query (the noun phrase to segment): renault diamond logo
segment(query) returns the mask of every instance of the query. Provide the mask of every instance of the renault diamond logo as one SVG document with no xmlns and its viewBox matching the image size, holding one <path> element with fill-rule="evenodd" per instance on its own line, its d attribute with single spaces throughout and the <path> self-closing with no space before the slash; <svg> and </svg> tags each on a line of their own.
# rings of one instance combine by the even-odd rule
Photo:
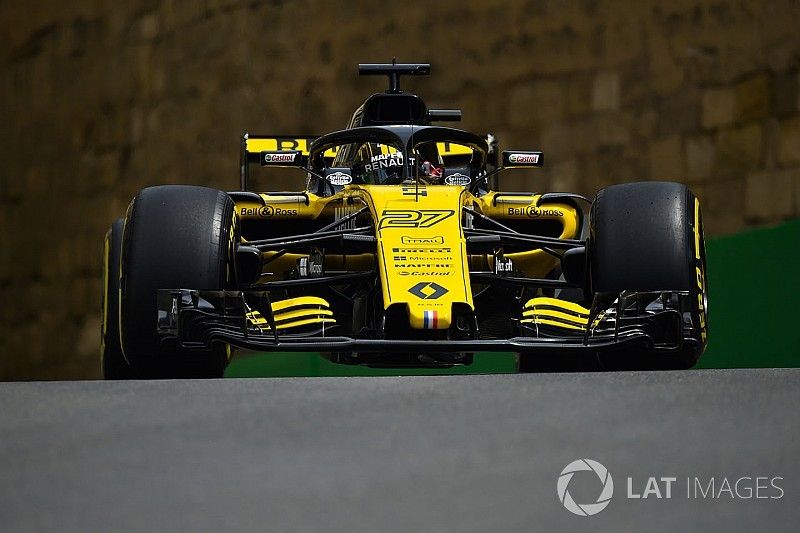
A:
<svg viewBox="0 0 800 533">
<path fill-rule="evenodd" d="M 431 282 L 420 282 L 409 289 L 409 292 L 421 299 L 436 300 L 448 292 L 448 290 L 437 283 Z"/>
</svg>

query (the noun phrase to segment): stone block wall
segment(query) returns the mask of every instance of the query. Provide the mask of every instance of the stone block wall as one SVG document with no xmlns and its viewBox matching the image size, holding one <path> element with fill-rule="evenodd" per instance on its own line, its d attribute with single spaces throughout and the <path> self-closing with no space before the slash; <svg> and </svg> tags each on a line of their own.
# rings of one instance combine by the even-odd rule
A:
<svg viewBox="0 0 800 533">
<path fill-rule="evenodd" d="M 98 377 L 99 269 L 102 235 L 140 187 L 165 183 L 194 183 L 229 189 L 237 187 L 238 139 L 242 131 L 316 134 L 343 127 L 354 107 L 372 91 L 382 90 L 383 80 L 356 77 L 356 62 L 431 61 L 433 77 L 407 80 L 406 87 L 423 95 L 431 107 L 462 107 L 465 129 L 495 133 L 505 148 L 539 148 L 546 152 L 547 167 L 541 171 L 509 173 L 501 182 L 506 190 L 575 190 L 591 195 L 601 186 L 629 180 L 664 179 L 685 181 L 701 196 L 708 234 L 727 233 L 800 215 L 800 67 L 799 4 L 789 0 L 646 1 L 444 0 L 436 2 L 176 0 L 31 2 L 7 0 L 0 8 L 0 177 L 0 379 Z M 262 185 L 266 188 L 300 187 L 301 181 L 281 175 Z"/>
</svg>

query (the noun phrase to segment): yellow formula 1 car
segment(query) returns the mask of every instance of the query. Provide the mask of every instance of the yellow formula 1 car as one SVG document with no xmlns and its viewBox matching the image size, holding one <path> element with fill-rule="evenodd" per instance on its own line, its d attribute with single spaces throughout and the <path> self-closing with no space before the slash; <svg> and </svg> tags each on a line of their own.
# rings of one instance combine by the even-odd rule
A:
<svg viewBox="0 0 800 533">
<path fill-rule="evenodd" d="M 460 118 L 460 111 L 428 109 L 421 97 L 399 90 L 399 76 L 429 74 L 429 64 L 360 64 L 360 73 L 388 75 L 389 90 L 369 97 L 355 112 L 347 129 L 316 138 L 243 135 L 240 191 L 226 192 L 196 186 L 160 186 L 143 189 L 106 235 L 102 349 L 105 377 L 220 376 L 235 348 L 263 351 L 317 351 L 333 362 L 384 367 L 447 367 L 470 364 L 476 351 L 518 352 L 520 371 L 580 368 L 687 368 L 696 362 L 707 342 L 707 300 L 704 246 L 699 200 L 682 184 L 662 182 L 640 182 L 606 187 L 592 201 L 571 192 L 497 192 L 494 179 L 502 170 L 543 166 L 543 153 L 529 150 L 498 151 L 494 139 L 431 123 Z M 308 178 L 305 191 L 252 193 L 249 187 L 251 167 L 295 166 Z"/>
</svg>

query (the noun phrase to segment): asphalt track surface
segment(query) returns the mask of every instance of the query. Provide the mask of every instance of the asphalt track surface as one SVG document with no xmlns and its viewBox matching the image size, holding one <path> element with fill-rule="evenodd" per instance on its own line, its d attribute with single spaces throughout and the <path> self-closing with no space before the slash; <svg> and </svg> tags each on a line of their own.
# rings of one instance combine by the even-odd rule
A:
<svg viewBox="0 0 800 533">
<path fill-rule="evenodd" d="M 0 383 L 0 531 L 194 530 L 199 531 L 457 531 L 616 530 L 797 531 L 800 523 L 800 423 L 800 370 L 708 370 L 660 373 L 606 373 L 443 377 L 268 379 L 197 381 Z M 593 458 L 607 467 L 615 482 L 614 498 L 606 509 L 592 517 L 576 517 L 565 510 L 556 495 L 556 480 L 563 467 L 577 458 Z M 743 476 L 781 476 L 782 499 L 688 499 L 685 484 L 686 476 L 734 480 Z M 627 499 L 626 477 L 640 494 L 649 476 L 677 476 L 671 499 Z M 599 494 L 600 481 L 583 476 L 585 493 L 578 493 L 578 477 L 570 487 L 576 500 L 590 500 Z"/>
</svg>

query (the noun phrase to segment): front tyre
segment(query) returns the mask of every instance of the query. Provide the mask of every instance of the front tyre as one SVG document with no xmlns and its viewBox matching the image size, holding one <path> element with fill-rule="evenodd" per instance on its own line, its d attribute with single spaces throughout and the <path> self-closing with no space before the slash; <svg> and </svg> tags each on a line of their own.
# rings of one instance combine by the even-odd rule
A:
<svg viewBox="0 0 800 533">
<path fill-rule="evenodd" d="M 692 333 L 678 352 L 657 356 L 645 353 L 601 355 L 600 360 L 606 368 L 637 368 L 682 369 L 692 367 L 702 354 L 707 342 L 707 307 L 706 262 L 702 222 L 699 201 L 684 184 L 669 182 L 638 182 L 611 186 L 599 191 L 591 209 L 589 247 L 590 281 L 592 293 L 618 294 L 623 291 L 640 292 L 681 291 L 689 295 L 684 297 L 686 314 Z"/>
<path fill-rule="evenodd" d="M 161 344 L 156 333 L 157 323 L 156 297 L 158 289 L 174 289 L 178 288 L 216 290 L 230 288 L 233 284 L 233 249 L 236 237 L 234 203 L 226 193 L 205 187 L 170 185 L 144 188 L 133 200 L 128 210 L 125 226 L 121 258 L 121 291 L 120 314 L 122 350 L 135 375 L 142 378 L 164 378 L 181 377 L 206 378 L 221 377 L 228 360 L 229 348 L 221 343 L 207 350 L 186 350 L 174 345 Z"/>
<path fill-rule="evenodd" d="M 122 350 L 119 333 L 119 293 L 120 259 L 123 235 L 124 219 L 118 219 L 111 226 L 105 236 L 104 255 L 102 275 L 103 279 L 101 311 L 101 368 L 104 379 L 129 379 L 134 377 L 131 367 L 125 359 Z"/>
</svg>

